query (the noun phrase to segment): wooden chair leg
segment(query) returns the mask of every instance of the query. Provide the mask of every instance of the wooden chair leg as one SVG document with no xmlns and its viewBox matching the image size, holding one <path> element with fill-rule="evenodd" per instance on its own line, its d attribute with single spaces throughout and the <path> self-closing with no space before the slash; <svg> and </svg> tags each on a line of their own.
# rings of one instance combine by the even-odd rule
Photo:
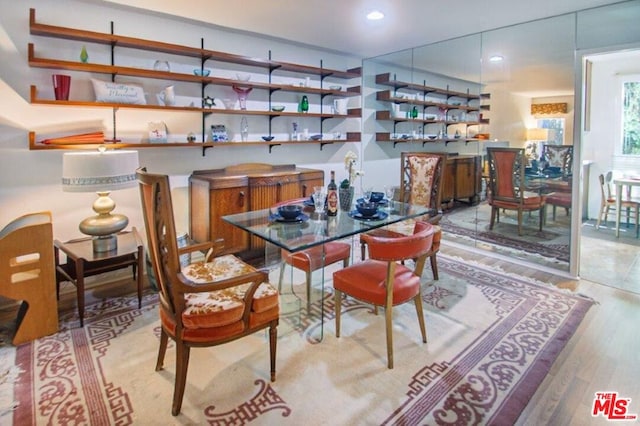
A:
<svg viewBox="0 0 640 426">
<path fill-rule="evenodd" d="M 438 253 L 433 253 L 430 257 L 430 261 L 432 272 L 433 272 L 434 280 L 439 280 L 439 275 L 438 270 L 436 254 Z"/>
<path fill-rule="evenodd" d="M 336 331 L 335 329 L 336 337 L 339 338 L 340 336 L 340 322 L 341 310 L 342 292 L 338 290 L 335 290 L 334 297 L 335 313 L 335 317 Z"/>
<path fill-rule="evenodd" d="M 522 234 L 522 226 L 523 216 L 523 212 L 522 210 L 518 210 L 517 212 L 518 230 L 518 235 L 521 236 Z"/>
<path fill-rule="evenodd" d="M 276 320 L 271 322 L 269 330 L 270 350 L 270 376 L 271 382 L 275 382 L 276 378 L 276 361 L 277 339 L 277 329 L 278 321 Z"/>
<path fill-rule="evenodd" d="M 160 340 L 160 344 L 158 353 L 157 362 L 155 370 L 158 371 L 162 370 L 166 351 L 168 343 L 168 336 L 164 329 L 161 329 Z"/>
<path fill-rule="evenodd" d="M 393 351 L 392 321 L 392 304 L 388 302 L 386 307 L 385 305 L 385 320 L 386 336 L 387 348 L 388 366 L 389 370 L 394 368 Z"/>
<path fill-rule="evenodd" d="M 180 413 L 185 389 L 190 351 L 190 347 L 181 342 L 176 342 L 177 349 L 176 360 L 176 372 L 173 402 L 172 407 L 172 415 L 176 416 Z"/>
<path fill-rule="evenodd" d="M 497 212 L 497 208 L 493 207 L 492 206 L 491 213 L 490 224 L 490 228 L 488 229 L 492 230 L 494 226 L 495 221 Z"/>
<path fill-rule="evenodd" d="M 422 336 L 423 343 L 427 343 L 427 335 L 424 317 L 424 313 L 422 303 L 422 296 L 420 291 L 414 299 L 415 306 L 419 324 Z"/>
</svg>

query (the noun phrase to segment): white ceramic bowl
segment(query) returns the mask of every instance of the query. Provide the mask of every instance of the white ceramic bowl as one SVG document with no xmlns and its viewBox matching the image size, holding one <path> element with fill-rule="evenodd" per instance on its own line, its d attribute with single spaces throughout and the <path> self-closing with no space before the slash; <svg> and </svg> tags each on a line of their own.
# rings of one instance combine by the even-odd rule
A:
<svg viewBox="0 0 640 426">
<path fill-rule="evenodd" d="M 251 76 L 249 73 L 236 73 L 237 80 L 241 81 L 246 82 L 250 80 Z"/>
</svg>

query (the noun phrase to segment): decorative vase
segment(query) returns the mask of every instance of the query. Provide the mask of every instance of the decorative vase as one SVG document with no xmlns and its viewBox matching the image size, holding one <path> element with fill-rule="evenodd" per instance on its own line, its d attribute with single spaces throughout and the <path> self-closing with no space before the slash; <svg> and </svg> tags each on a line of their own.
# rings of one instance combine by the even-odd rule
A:
<svg viewBox="0 0 640 426">
<path fill-rule="evenodd" d="M 87 50 L 85 46 L 83 46 L 81 50 L 80 57 L 81 62 L 83 63 L 87 63 L 89 58 Z"/>
<path fill-rule="evenodd" d="M 241 110 L 246 110 L 246 102 L 248 95 L 252 90 L 252 88 L 242 88 L 238 86 L 234 85 L 232 87 L 233 89 L 237 94 L 240 107 Z"/>
<path fill-rule="evenodd" d="M 339 201 L 341 210 L 350 211 L 353 202 L 354 194 L 354 188 L 355 187 L 351 186 L 347 188 L 339 187 Z"/>
<path fill-rule="evenodd" d="M 299 112 L 306 113 L 308 112 L 309 108 L 309 104 L 308 97 L 305 95 L 303 95 L 300 101 L 299 106 Z"/>
</svg>

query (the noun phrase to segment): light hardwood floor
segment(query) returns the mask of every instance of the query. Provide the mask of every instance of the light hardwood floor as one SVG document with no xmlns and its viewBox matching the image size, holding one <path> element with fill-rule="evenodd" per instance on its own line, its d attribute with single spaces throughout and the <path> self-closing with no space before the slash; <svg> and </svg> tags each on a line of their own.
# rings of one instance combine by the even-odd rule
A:
<svg viewBox="0 0 640 426">
<path fill-rule="evenodd" d="M 640 294 L 618 289 L 584 280 L 573 281 L 563 277 L 529 267 L 455 248 L 443 247 L 442 252 L 500 268 L 506 272 L 524 275 L 565 288 L 574 287 L 576 292 L 592 298 L 597 302 L 589 311 L 577 330 L 554 363 L 551 370 L 522 413 L 516 424 L 523 425 L 599 425 L 611 423 L 602 417 L 592 418 L 591 413 L 595 392 L 610 391 L 618 392 L 619 397 L 631 398 L 629 413 L 640 415 L 640 376 L 637 371 L 640 364 L 640 335 L 636 329 L 640 324 Z"/>
</svg>

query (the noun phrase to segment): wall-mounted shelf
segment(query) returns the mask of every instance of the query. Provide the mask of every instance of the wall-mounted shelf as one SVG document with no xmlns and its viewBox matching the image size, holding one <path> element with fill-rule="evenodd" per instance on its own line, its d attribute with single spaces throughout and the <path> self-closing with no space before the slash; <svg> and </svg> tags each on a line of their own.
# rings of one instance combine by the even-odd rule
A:
<svg viewBox="0 0 640 426">
<path fill-rule="evenodd" d="M 426 81 L 421 84 L 400 81 L 389 73 L 377 74 L 375 80 L 376 84 L 393 88 L 376 92 L 376 100 L 396 105 L 395 109 L 399 111 L 398 105 L 407 105 L 412 108 L 403 114 L 393 113 L 389 110 L 376 110 L 376 121 L 391 121 L 393 125 L 393 133 L 376 133 L 376 142 L 392 142 L 396 144 L 410 141 L 426 143 L 445 142 L 445 145 L 451 142 L 475 142 L 483 139 L 469 137 L 469 127 L 489 125 L 490 120 L 483 117 L 481 111 L 490 111 L 490 105 L 482 103 L 491 98 L 489 94 L 474 94 L 468 90 L 464 92 L 451 90 L 449 87 L 445 88 L 434 87 L 426 85 Z M 415 128 L 409 133 L 397 132 L 397 126 L 402 123 L 411 123 L 420 127 L 417 134 L 426 136 L 423 138 L 415 138 Z M 456 137 L 452 137 L 450 127 L 457 130 Z M 401 136 L 392 139 L 391 134 Z"/>
<path fill-rule="evenodd" d="M 113 103 L 104 103 L 82 100 L 59 100 L 39 98 L 37 87 L 31 86 L 31 104 L 73 107 L 109 108 L 113 110 L 113 140 L 117 140 L 116 121 L 116 112 L 121 109 L 146 109 L 151 110 L 193 112 L 202 115 L 202 141 L 198 143 L 173 143 L 153 144 L 147 143 L 117 144 L 113 147 L 174 147 L 197 146 L 203 149 L 204 156 L 206 149 L 221 143 L 206 143 L 205 117 L 213 114 L 223 115 L 264 116 L 269 118 L 269 135 L 271 135 L 271 121 L 280 117 L 293 117 L 316 118 L 320 119 L 320 134 L 324 134 L 323 123 L 329 119 L 342 119 L 361 118 L 362 108 L 349 108 L 346 114 L 336 114 L 324 112 L 323 99 L 328 96 L 345 98 L 361 96 L 361 85 L 349 86 L 336 90 L 333 84 L 327 88 L 323 83 L 325 78 L 346 80 L 361 78 L 361 67 L 345 70 L 326 69 L 321 62 L 318 67 L 271 60 L 271 51 L 267 60 L 205 49 L 203 38 L 199 48 L 113 34 L 113 21 L 111 25 L 111 34 L 36 23 L 35 9 L 30 9 L 30 33 L 33 35 L 107 45 L 111 47 L 111 64 L 85 63 L 36 56 L 36 49 L 33 43 L 28 44 L 28 59 L 30 67 L 95 73 L 110 75 L 113 82 L 119 76 L 124 76 L 192 83 L 201 85 L 203 97 L 206 85 L 229 86 L 238 85 L 242 87 L 268 91 L 268 102 L 264 110 L 250 110 L 211 108 L 204 108 L 199 105 L 187 106 L 140 105 Z M 200 59 L 201 67 L 209 60 L 213 60 L 238 65 L 262 68 L 268 71 L 268 82 L 248 81 L 217 77 L 207 77 L 190 74 L 114 65 L 115 49 L 119 47 L 164 53 Z M 270 110 L 273 94 L 280 91 L 319 96 L 319 112 L 275 112 Z M 347 139 L 311 141 L 286 141 L 224 142 L 225 146 L 244 145 L 268 145 L 270 153 L 273 146 L 288 144 L 319 144 L 321 149 L 325 145 L 340 142 L 359 142 L 361 137 L 360 132 L 347 132 Z M 320 77 L 320 87 L 305 87 L 298 85 L 272 83 L 271 76 L 276 70 Z M 73 149 L 62 145 L 51 148 L 35 141 L 35 135 L 30 137 L 30 149 Z"/>
</svg>

